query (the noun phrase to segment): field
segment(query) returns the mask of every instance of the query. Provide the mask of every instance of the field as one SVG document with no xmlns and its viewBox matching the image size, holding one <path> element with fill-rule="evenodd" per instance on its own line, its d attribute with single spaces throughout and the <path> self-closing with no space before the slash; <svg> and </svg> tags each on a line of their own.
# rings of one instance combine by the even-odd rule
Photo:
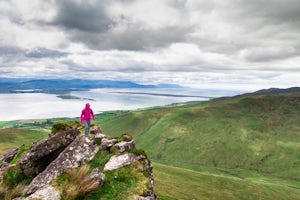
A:
<svg viewBox="0 0 300 200">
<path fill-rule="evenodd" d="M 154 167 L 155 189 L 160 199 L 235 199 L 273 199 L 300 199 L 300 115 L 300 95 L 258 95 L 252 96 L 217 99 L 209 102 L 179 106 L 148 109 L 131 112 L 123 111 L 107 113 L 103 115 L 98 115 L 95 123 L 101 127 L 107 135 L 118 136 L 127 133 L 133 135 L 138 148 L 144 149 L 152 161 Z M 24 140 L 17 135 L 27 132 L 22 130 L 5 142 L 1 141 L 0 153 L 4 151 L 3 147 L 20 145 Z M 40 136 L 37 132 L 48 128 L 36 128 L 33 132 L 28 125 L 26 130 L 32 134 Z M 0 127 L 9 126 L 0 123 Z M 31 135 L 32 140 L 36 139 Z M 77 119 L 67 119 L 71 121 Z"/>
</svg>

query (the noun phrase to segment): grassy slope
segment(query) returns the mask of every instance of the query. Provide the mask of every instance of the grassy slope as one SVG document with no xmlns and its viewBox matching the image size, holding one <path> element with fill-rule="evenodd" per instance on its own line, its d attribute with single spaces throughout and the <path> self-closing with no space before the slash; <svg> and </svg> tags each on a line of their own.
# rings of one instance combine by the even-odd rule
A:
<svg viewBox="0 0 300 200">
<path fill-rule="evenodd" d="M 300 163 L 300 96 L 282 96 L 259 96 L 217 100 L 202 104 L 177 108 L 168 108 L 133 112 L 100 123 L 103 130 L 113 136 L 127 132 L 133 135 L 139 148 L 144 149 L 153 161 L 170 165 L 176 165 L 200 171 L 209 168 L 211 174 L 224 173 L 243 178 L 251 183 L 283 184 L 281 192 L 285 191 L 286 186 L 299 188 L 300 175 L 299 171 Z M 280 190 L 273 185 L 268 191 L 261 193 L 264 198 L 275 189 L 278 193 Z M 165 180 L 159 175 L 155 178 L 159 182 Z M 246 186 L 254 195 L 256 189 Z"/>
<path fill-rule="evenodd" d="M 300 199 L 300 190 L 291 187 L 287 187 L 279 183 L 261 182 L 255 182 L 228 176 L 202 172 L 155 163 L 154 166 L 155 190 L 158 195 L 160 200 L 186 199 L 193 199 L 210 200 L 214 199 L 231 200 L 255 200 L 259 199 L 268 200 L 292 200 Z"/>
<path fill-rule="evenodd" d="M 8 128 L 10 129 L 0 129 L 0 155 L 14 148 L 22 146 L 24 144 L 31 144 L 34 142 L 36 142 L 46 137 L 48 133 L 39 131 L 24 129 L 12 129 Z"/>
</svg>

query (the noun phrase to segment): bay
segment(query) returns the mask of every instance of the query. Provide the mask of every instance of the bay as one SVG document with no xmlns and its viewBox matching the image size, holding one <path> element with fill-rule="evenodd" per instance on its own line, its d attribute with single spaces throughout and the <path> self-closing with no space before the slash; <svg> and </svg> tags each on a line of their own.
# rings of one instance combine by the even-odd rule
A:
<svg viewBox="0 0 300 200">
<path fill-rule="evenodd" d="M 193 101 L 208 101 L 211 97 L 228 96 L 239 94 L 238 91 L 206 90 L 191 89 L 183 88 L 146 88 L 142 89 L 95 89 L 87 91 L 78 91 L 70 93 L 70 97 L 78 97 L 76 98 L 59 98 L 56 94 L 34 93 L 20 93 L 0 94 L 0 121 L 8 121 L 26 119 L 40 119 L 60 117 L 79 117 L 81 111 L 84 107 L 85 103 L 89 102 L 95 113 L 100 113 L 104 111 L 115 110 L 131 110 L 156 106 L 162 106 L 174 103 L 179 103 Z"/>
</svg>

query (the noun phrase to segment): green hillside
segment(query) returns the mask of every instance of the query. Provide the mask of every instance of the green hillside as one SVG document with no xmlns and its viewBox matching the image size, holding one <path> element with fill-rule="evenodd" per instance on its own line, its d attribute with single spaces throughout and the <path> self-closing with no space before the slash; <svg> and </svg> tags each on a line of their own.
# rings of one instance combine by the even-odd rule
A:
<svg viewBox="0 0 300 200">
<path fill-rule="evenodd" d="M 234 173 L 238 173 L 242 169 L 251 170 L 270 175 L 300 181 L 300 95 L 261 95 L 219 99 L 201 104 L 180 107 L 144 110 L 128 113 L 112 119 L 102 121 L 100 124 L 104 131 L 112 135 L 120 135 L 121 133 L 128 132 L 134 136 L 139 147 L 145 150 L 152 160 L 159 162 L 164 163 L 188 166 L 191 168 L 206 167 L 223 170 L 234 170 Z"/>
<path fill-rule="evenodd" d="M 300 97 L 296 96 L 256 96 L 252 97 L 243 97 L 230 99 L 216 100 L 211 102 L 195 105 L 182 107 L 132 112 L 100 123 L 104 131 L 112 135 L 118 135 L 123 132 L 128 132 L 134 136 L 138 145 L 142 148 L 145 149 L 152 159 L 166 162 L 235 169 L 249 169 L 263 172 L 283 177 L 300 179 L 299 173 L 300 161 Z"/>
</svg>

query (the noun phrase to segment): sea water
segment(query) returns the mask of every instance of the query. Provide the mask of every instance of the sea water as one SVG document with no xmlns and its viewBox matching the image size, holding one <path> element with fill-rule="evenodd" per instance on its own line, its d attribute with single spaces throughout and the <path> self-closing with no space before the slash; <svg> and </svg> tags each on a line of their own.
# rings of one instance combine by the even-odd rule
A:
<svg viewBox="0 0 300 200">
<path fill-rule="evenodd" d="M 213 97 L 230 96 L 240 93 L 237 91 L 231 91 L 201 90 L 181 88 L 160 88 L 156 89 L 150 88 L 142 89 L 96 89 L 85 91 L 76 91 L 70 93 L 71 97 L 78 97 L 73 99 L 65 99 L 57 97 L 55 94 L 35 93 L 18 93 L 0 94 L 0 121 L 7 121 L 25 119 L 39 119 L 59 117 L 79 117 L 81 111 L 84 107 L 85 103 L 89 102 L 95 113 L 100 113 L 104 111 L 115 110 L 131 110 L 156 106 L 162 106 L 174 103 L 179 103 L 193 101 L 205 101 L 209 100 Z"/>
</svg>

